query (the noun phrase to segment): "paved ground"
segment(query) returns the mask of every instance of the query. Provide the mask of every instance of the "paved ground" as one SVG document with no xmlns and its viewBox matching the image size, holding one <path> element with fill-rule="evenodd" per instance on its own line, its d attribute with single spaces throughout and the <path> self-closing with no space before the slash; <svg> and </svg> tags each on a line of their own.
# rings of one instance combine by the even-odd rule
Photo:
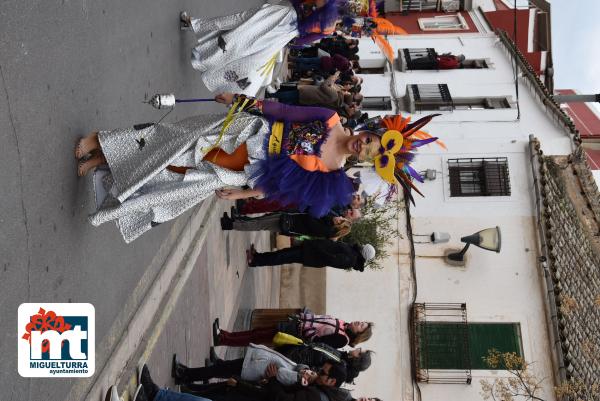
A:
<svg viewBox="0 0 600 401">
<path fill-rule="evenodd" d="M 156 328 L 163 331 L 146 360 L 157 383 L 174 388 L 174 383 L 170 376 L 172 354 L 177 353 L 181 361 L 191 366 L 204 366 L 204 361 L 212 344 L 212 323 L 215 317 L 219 317 L 221 326 L 226 329 L 247 327 L 251 311 L 255 308 L 277 307 L 279 303 L 279 268 L 249 268 L 245 266 L 245 246 L 251 242 L 259 249 L 267 249 L 270 245 L 270 238 L 267 234 L 231 232 L 225 235 L 221 230 L 211 230 L 206 239 L 206 244 L 196 261 L 196 265 L 170 318 L 164 328 Z M 211 223 L 216 224 L 221 213 L 213 213 Z M 228 352 L 237 350 L 226 347 L 217 350 L 221 354 L 228 348 Z M 221 244 L 221 246 L 208 246 L 208 244 Z"/>
<path fill-rule="evenodd" d="M 93 209 L 89 180 L 76 178 L 72 149 L 77 138 L 92 130 L 124 126 L 160 119 L 162 113 L 141 102 L 152 93 L 172 91 L 183 97 L 209 96 L 189 62 L 189 52 L 193 42 L 192 34 L 179 32 L 177 24 L 179 11 L 186 8 L 194 15 L 215 16 L 245 9 L 262 2 L 258 0 L 229 0 L 125 1 L 53 0 L 41 2 L 7 0 L 0 7 L 0 195 L 0 315 L 0 361 L 3 371 L 0 380 L 4 400 L 61 400 L 73 384 L 71 380 L 28 380 L 20 378 L 16 371 L 16 312 L 19 304 L 25 302 L 91 302 L 96 309 L 98 359 L 107 358 L 111 341 L 118 337 L 176 241 L 189 213 L 174 223 L 159 226 L 130 245 L 124 244 L 114 224 L 93 229 L 85 219 Z M 223 110 L 219 104 L 179 106 L 166 120 L 174 121 L 192 114 Z M 200 327 L 222 310 L 233 313 L 238 297 L 197 315 Z M 210 305 L 236 284 L 216 276 Z M 199 294 L 203 294 L 201 274 L 211 274 L 207 267 L 218 267 L 207 259 L 199 264 L 193 280 L 199 285 Z M 211 251 L 224 257 L 227 241 L 211 244 Z M 192 361 L 205 351 L 189 354 Z M 240 251 L 230 245 L 230 255 Z M 206 326 L 197 330 L 206 336 Z M 185 335 L 193 336 L 191 327 Z"/>
</svg>

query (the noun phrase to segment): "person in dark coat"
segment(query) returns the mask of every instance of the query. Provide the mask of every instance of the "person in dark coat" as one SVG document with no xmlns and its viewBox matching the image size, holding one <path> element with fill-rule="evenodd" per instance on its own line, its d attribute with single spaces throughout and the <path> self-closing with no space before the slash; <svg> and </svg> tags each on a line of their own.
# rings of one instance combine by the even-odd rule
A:
<svg viewBox="0 0 600 401">
<path fill-rule="evenodd" d="M 371 260 L 375 257 L 375 249 L 371 244 L 361 245 L 356 244 L 351 245 L 326 239 L 317 239 L 315 240 L 305 240 L 299 245 L 270 252 L 259 253 L 255 250 L 253 244 L 247 252 L 248 265 L 252 267 L 263 266 L 273 266 L 294 263 L 298 263 L 308 267 L 322 268 L 328 266 L 341 269 L 364 271 L 365 263 Z"/>
<path fill-rule="evenodd" d="M 358 348 L 348 351 L 341 351 L 323 343 L 309 343 L 298 345 L 285 345 L 275 348 L 278 352 L 284 355 L 296 363 L 305 365 L 316 371 L 326 363 L 337 364 L 344 364 L 346 369 L 346 383 L 353 383 L 354 379 L 363 371 L 370 367 L 373 351 L 365 350 Z"/>
<path fill-rule="evenodd" d="M 323 238 L 338 239 L 350 233 L 352 222 L 345 217 L 328 215 L 321 218 L 315 218 L 307 213 L 293 212 L 270 213 L 256 218 L 241 217 L 231 218 L 225 212 L 221 220 L 221 226 L 223 230 L 252 231 L 259 231 L 263 230 L 277 232 L 289 236 L 308 236 L 316 238 Z"/>
</svg>

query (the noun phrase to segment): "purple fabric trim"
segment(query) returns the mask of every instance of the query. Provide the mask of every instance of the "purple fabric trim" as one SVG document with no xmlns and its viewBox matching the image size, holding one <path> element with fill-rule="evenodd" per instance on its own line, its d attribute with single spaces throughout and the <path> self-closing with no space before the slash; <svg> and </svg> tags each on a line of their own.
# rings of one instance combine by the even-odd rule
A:
<svg viewBox="0 0 600 401">
<path fill-rule="evenodd" d="M 404 167 L 413 178 L 422 183 L 424 182 L 424 180 L 420 174 L 409 165 L 405 163 Z"/>
<path fill-rule="evenodd" d="M 300 106 L 288 105 L 278 102 L 264 101 L 262 110 L 264 115 L 271 121 L 296 122 L 311 122 L 317 120 L 325 122 L 331 118 L 335 113 L 335 111 L 326 108 L 318 107 Z"/>
<path fill-rule="evenodd" d="M 316 26 L 320 27 L 322 33 L 327 27 L 332 26 L 339 17 L 339 6 L 344 3 L 344 0 L 328 0 L 327 4 L 308 15 L 304 16 L 302 6 L 304 2 L 303 0 L 292 0 L 292 3 L 297 13 L 298 29 L 300 33 L 300 37 L 311 35 L 310 30 L 312 27 Z"/>
<path fill-rule="evenodd" d="M 439 138 L 436 137 L 431 137 L 433 138 L 428 138 L 426 139 L 413 141 L 411 145 L 413 149 L 414 148 L 420 147 L 435 141 Z"/>
<path fill-rule="evenodd" d="M 321 217 L 329 213 L 334 206 L 345 206 L 350 204 L 354 189 L 351 180 L 342 169 L 325 173 L 318 171 L 311 172 L 304 169 L 286 155 L 273 156 L 259 162 L 259 169 L 253 177 L 257 179 L 256 186 L 262 190 L 270 200 L 274 200 L 283 204 L 297 204 L 300 211 L 306 211 L 314 217 Z"/>
</svg>

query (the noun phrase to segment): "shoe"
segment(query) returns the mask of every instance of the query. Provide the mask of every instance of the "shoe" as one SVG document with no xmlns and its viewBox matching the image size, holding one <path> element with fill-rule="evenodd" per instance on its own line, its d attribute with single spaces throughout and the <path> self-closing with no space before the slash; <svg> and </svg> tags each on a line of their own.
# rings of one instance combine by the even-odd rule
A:
<svg viewBox="0 0 600 401">
<path fill-rule="evenodd" d="M 180 30 L 184 31 L 191 30 L 191 19 L 187 12 L 183 10 L 180 14 Z"/>
<path fill-rule="evenodd" d="M 187 382 L 186 378 L 187 374 L 187 366 L 180 363 L 177 358 L 177 354 L 173 354 L 172 362 L 171 377 L 174 378 L 175 384 L 182 384 Z"/>
<path fill-rule="evenodd" d="M 113 386 L 111 386 L 107 392 L 105 397 L 105 401 L 121 401 L 118 392 L 117 388 L 114 384 Z"/>
<path fill-rule="evenodd" d="M 214 364 L 212 365 L 218 365 L 224 362 L 224 360 L 218 357 L 214 348 L 215 347 L 210 347 L 209 356 L 210 361 Z"/>
<path fill-rule="evenodd" d="M 222 214 L 224 215 L 223 216 L 220 221 L 222 230 L 232 230 L 233 228 L 233 219 L 232 219 L 228 216 L 226 212 Z"/>
<path fill-rule="evenodd" d="M 143 393 L 143 398 L 138 399 L 134 397 L 134 401 L 150 401 L 154 400 L 160 389 L 153 381 L 150 374 L 149 370 L 146 364 L 144 364 L 139 375 L 139 384 L 142 386 L 141 393 Z"/>
<path fill-rule="evenodd" d="M 217 355 L 215 350 L 214 347 L 211 346 L 209 350 L 209 357 L 210 361 L 216 364 L 217 364 L 222 361 Z"/>
<path fill-rule="evenodd" d="M 137 387 L 133 397 L 133 401 L 150 401 L 152 400 L 148 398 L 144 390 L 144 388 L 140 383 Z"/>
<path fill-rule="evenodd" d="M 219 334 L 220 330 L 219 325 L 219 318 L 216 318 L 213 323 L 212 328 L 213 342 L 214 346 L 219 346 L 220 344 L 220 338 Z"/>
<path fill-rule="evenodd" d="M 250 267 L 254 267 L 252 266 L 253 262 L 253 255 L 251 250 L 249 249 L 247 249 L 246 252 L 246 257 L 247 265 Z"/>
<path fill-rule="evenodd" d="M 247 251 L 246 249 L 246 255 L 247 263 L 249 267 L 254 267 L 253 261 L 254 263 L 254 257 L 256 253 L 256 250 L 253 243 L 250 247 Z"/>
</svg>

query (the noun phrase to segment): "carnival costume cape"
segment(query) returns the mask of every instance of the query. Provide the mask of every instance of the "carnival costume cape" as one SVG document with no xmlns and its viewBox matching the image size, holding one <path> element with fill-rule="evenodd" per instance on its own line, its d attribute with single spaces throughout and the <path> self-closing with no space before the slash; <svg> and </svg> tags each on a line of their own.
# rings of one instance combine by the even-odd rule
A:
<svg viewBox="0 0 600 401">
<path fill-rule="evenodd" d="M 191 27 L 199 39 L 197 45 L 193 48 L 191 61 L 193 68 L 201 72 L 203 82 L 210 91 L 217 93 L 228 92 L 241 93 L 253 96 L 257 94 L 261 88 L 271 83 L 275 66 L 281 52 L 289 42 L 295 38 L 299 44 L 311 42 L 334 32 L 336 21 L 339 15 L 337 3 L 341 0 L 330 0 L 322 7 L 308 10 L 303 7 L 303 2 L 296 0 L 291 3 L 285 1 L 280 4 L 267 4 L 239 13 L 221 17 L 191 19 Z"/>
<path fill-rule="evenodd" d="M 131 242 L 154 226 L 177 217 L 213 194 L 215 190 L 223 187 L 248 185 L 263 190 L 267 195 L 284 203 L 296 203 L 300 209 L 319 217 L 327 213 L 333 206 L 350 204 L 353 189 L 351 182 L 342 169 L 329 171 L 320 159 L 320 147 L 328 137 L 329 129 L 339 121 L 337 114 L 329 109 L 285 105 L 273 102 L 259 102 L 242 98 L 236 102 L 244 111 L 235 110 L 235 119 L 232 113 L 195 116 L 176 123 L 143 124 L 124 129 L 99 132 L 98 137 L 110 171 L 103 182 L 109 194 L 96 212 L 89 217 L 94 226 L 110 221 L 116 222 L 126 242 Z"/>
<path fill-rule="evenodd" d="M 405 193 L 414 205 L 414 199 L 410 193 L 413 188 L 420 196 L 424 196 L 412 182 L 412 178 L 420 182 L 424 182 L 422 177 L 410 164 L 414 158 L 414 151 L 419 147 L 436 141 L 440 147 L 445 148 L 444 144 L 435 137 L 421 130 L 431 119 L 440 114 L 433 114 L 422 118 L 411 124 L 411 117 L 404 118 L 400 115 L 386 116 L 379 121 L 377 131 L 381 138 L 381 146 L 377 154 L 372 158 L 376 171 L 381 178 L 391 185 L 399 185 L 403 187 Z"/>
</svg>

